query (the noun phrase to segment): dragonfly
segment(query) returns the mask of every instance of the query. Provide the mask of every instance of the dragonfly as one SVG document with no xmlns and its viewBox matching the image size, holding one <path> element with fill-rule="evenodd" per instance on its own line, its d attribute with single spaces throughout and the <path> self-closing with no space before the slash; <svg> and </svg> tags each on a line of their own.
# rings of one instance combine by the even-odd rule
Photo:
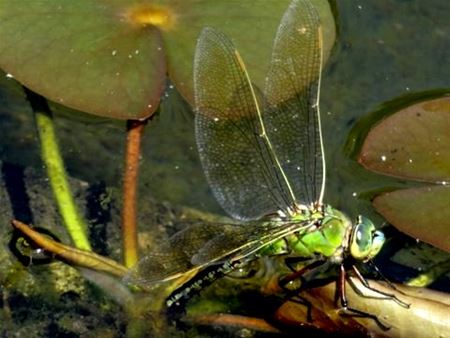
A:
<svg viewBox="0 0 450 338">
<path fill-rule="evenodd" d="M 220 205 L 236 221 L 229 224 L 202 223 L 188 227 L 171 237 L 166 249 L 149 255 L 140 261 L 129 277 L 130 281 L 140 285 L 148 285 L 181 278 L 180 284 L 165 301 L 168 307 L 180 302 L 195 290 L 199 290 L 216 279 L 260 257 L 281 256 L 291 259 L 310 259 L 311 264 L 301 271 L 296 271 L 279 283 L 287 284 L 308 270 L 314 270 L 321 266 L 337 266 L 341 283 L 345 284 L 346 272 L 350 268 L 363 278 L 355 266 L 359 262 L 369 262 L 379 253 L 385 240 L 383 233 L 367 217 L 359 216 L 353 221 L 342 212 L 323 202 L 325 187 L 326 167 L 319 106 L 320 86 L 323 64 L 323 39 L 319 16 L 310 0 L 293 0 L 284 14 L 275 37 L 270 64 L 263 90 L 253 84 L 243 60 L 234 44 L 224 33 L 209 27 L 204 28 L 198 40 L 194 60 L 195 125 L 197 146 L 204 172 L 210 187 Z M 341 287 L 340 299 L 342 308 L 348 308 L 344 287 Z"/>
</svg>

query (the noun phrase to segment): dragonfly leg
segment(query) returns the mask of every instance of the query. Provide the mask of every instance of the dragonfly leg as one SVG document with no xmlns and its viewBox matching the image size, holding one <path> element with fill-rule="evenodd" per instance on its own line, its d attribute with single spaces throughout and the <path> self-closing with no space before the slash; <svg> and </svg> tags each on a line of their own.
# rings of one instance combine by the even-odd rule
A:
<svg viewBox="0 0 450 338">
<path fill-rule="evenodd" d="M 307 310 L 306 317 L 308 322 L 312 322 L 313 321 L 312 314 L 312 303 L 310 302 L 306 299 L 297 294 L 289 298 L 289 300 L 295 303 L 300 304 L 305 306 Z"/>
<path fill-rule="evenodd" d="M 342 308 L 346 309 L 348 306 L 348 302 L 346 294 L 345 284 L 346 278 L 346 272 L 345 268 L 343 264 L 342 263 L 339 267 L 339 275 L 337 287 L 337 293 L 335 301 L 340 300 L 341 306 Z"/>
<path fill-rule="evenodd" d="M 384 275 L 375 264 L 372 260 L 369 260 L 368 263 L 369 267 L 373 269 L 382 280 L 392 289 L 404 295 L 407 295 L 402 291 L 400 290 L 386 277 Z M 408 303 L 408 307 L 409 309 L 409 305 Z"/>
<path fill-rule="evenodd" d="M 299 294 L 304 288 L 303 284 L 304 280 L 303 275 L 308 272 L 317 268 L 326 262 L 323 260 L 316 260 L 309 264 L 308 264 L 298 271 L 294 270 L 294 272 L 284 277 L 279 280 L 279 285 L 287 294 L 290 300 L 303 305 L 307 307 L 307 319 L 310 323 L 312 320 L 312 304 L 306 299 L 300 296 Z M 287 287 L 287 284 L 296 280 L 300 280 L 302 282 L 296 287 Z M 291 260 L 288 258 L 285 260 L 287 265 L 292 264 L 292 262 L 297 263 L 299 262 L 298 257 Z"/>
<path fill-rule="evenodd" d="M 346 307 L 341 310 L 339 314 L 342 316 L 368 318 L 372 319 L 383 331 L 387 331 L 391 328 L 382 323 L 377 316 L 366 312 L 349 307 Z"/>
<path fill-rule="evenodd" d="M 352 269 L 358 279 L 363 285 L 366 288 L 383 296 L 384 297 L 380 297 L 380 299 L 392 300 L 396 302 L 398 304 L 403 307 L 407 308 L 411 307 L 409 306 L 411 305 L 401 300 L 393 294 L 384 292 L 372 287 L 368 282 L 362 275 L 356 266 L 352 265 Z M 356 293 L 357 292 L 360 296 L 364 297 L 368 297 L 369 296 L 363 294 L 357 287 L 353 287 Z M 397 290 L 393 284 L 388 282 L 388 285 L 392 287 L 395 290 Z"/>
<path fill-rule="evenodd" d="M 369 318 L 375 321 L 380 328 L 385 331 L 389 330 L 390 328 L 381 322 L 376 315 L 353 308 L 348 306 L 348 300 L 346 294 L 345 283 L 347 279 L 347 273 L 343 263 L 339 268 L 338 291 L 339 296 L 338 297 L 340 301 L 342 308 L 339 315 L 346 316 L 353 316 L 365 318 Z M 356 293 L 364 297 L 364 296 L 356 287 L 352 286 Z M 365 279 L 365 283 L 368 284 L 366 280 Z M 358 270 L 358 274 L 361 275 L 359 272 Z"/>
<path fill-rule="evenodd" d="M 288 283 L 297 279 L 302 279 L 302 276 L 307 272 L 313 270 L 318 267 L 324 264 L 325 262 L 324 260 L 312 259 L 306 259 L 294 257 L 289 257 L 285 259 L 286 265 L 294 272 L 282 278 L 279 282 L 280 286 L 284 286 Z M 303 262 L 312 262 L 307 264 L 299 270 L 295 269 L 293 264 Z"/>
</svg>

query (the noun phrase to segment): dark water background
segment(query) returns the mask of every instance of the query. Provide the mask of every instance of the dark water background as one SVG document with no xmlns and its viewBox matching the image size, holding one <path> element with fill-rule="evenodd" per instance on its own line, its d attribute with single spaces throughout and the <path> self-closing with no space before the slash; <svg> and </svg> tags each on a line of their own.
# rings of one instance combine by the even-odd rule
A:
<svg viewBox="0 0 450 338">
<path fill-rule="evenodd" d="M 387 187 L 406 187 L 409 183 L 373 174 L 361 167 L 344 150 L 349 133 L 359 119 L 376 110 L 386 102 L 392 99 L 425 91 L 450 87 L 449 73 L 450 49 L 450 2 L 442 0 L 378 0 L 360 1 L 352 0 L 337 2 L 337 19 L 338 32 L 337 43 L 323 75 L 321 104 L 328 171 L 325 201 L 351 214 L 365 214 L 382 223 L 382 218 L 374 213 L 369 201 L 360 197 L 371 190 Z M 139 208 L 144 211 L 149 200 L 187 206 L 216 213 L 223 213 L 209 190 L 200 165 L 194 140 L 193 115 L 189 108 L 178 99 L 176 92 L 168 89 L 160 113 L 155 116 L 146 129 L 141 164 L 140 193 Z M 121 181 L 124 143 L 125 139 L 124 123 L 86 117 L 77 119 L 67 118 L 68 110 L 55 105 L 57 131 L 68 171 L 72 177 L 94 185 L 102 182 L 118 192 L 121 188 Z M 33 168 L 39 173 L 42 168 L 32 115 L 19 86 L 12 80 L 2 74 L 0 81 L 0 161 L 26 168 Z M 147 222 L 142 215 L 141 223 Z M 374 122 L 380 117 L 374 116 Z"/>
</svg>

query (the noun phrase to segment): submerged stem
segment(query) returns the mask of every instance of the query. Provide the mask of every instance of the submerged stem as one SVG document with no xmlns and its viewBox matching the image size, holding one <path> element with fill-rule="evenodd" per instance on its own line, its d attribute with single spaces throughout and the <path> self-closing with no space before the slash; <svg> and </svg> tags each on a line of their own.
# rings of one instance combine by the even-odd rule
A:
<svg viewBox="0 0 450 338">
<path fill-rule="evenodd" d="M 91 246 L 87 234 L 87 227 L 82 216 L 80 214 L 75 202 L 67 177 L 63 161 L 57 141 L 52 114 L 46 100 L 42 97 L 26 88 L 24 88 L 28 100 L 35 114 L 35 118 L 41 147 L 41 157 L 45 165 L 51 186 L 58 208 L 59 212 L 68 231 L 76 247 L 85 250 L 91 250 Z"/>
<path fill-rule="evenodd" d="M 125 158 L 125 164 L 123 190 L 122 230 L 123 242 L 124 262 L 125 266 L 130 267 L 136 264 L 138 259 L 137 228 L 137 182 L 142 135 L 146 121 L 133 120 L 129 120 L 127 124 L 127 142 Z"/>
</svg>

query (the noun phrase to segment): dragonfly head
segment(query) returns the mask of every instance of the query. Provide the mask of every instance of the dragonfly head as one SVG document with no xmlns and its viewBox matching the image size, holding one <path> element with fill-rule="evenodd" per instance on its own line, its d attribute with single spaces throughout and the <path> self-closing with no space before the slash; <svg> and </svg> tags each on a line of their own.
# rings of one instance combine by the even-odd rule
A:
<svg viewBox="0 0 450 338">
<path fill-rule="evenodd" d="M 356 224 L 353 226 L 350 237 L 350 245 L 349 247 L 350 255 L 357 260 L 364 261 L 370 260 L 377 255 L 380 251 L 385 241 L 385 237 L 383 233 L 375 228 L 375 226 L 371 220 L 362 216 L 358 216 Z"/>
</svg>

